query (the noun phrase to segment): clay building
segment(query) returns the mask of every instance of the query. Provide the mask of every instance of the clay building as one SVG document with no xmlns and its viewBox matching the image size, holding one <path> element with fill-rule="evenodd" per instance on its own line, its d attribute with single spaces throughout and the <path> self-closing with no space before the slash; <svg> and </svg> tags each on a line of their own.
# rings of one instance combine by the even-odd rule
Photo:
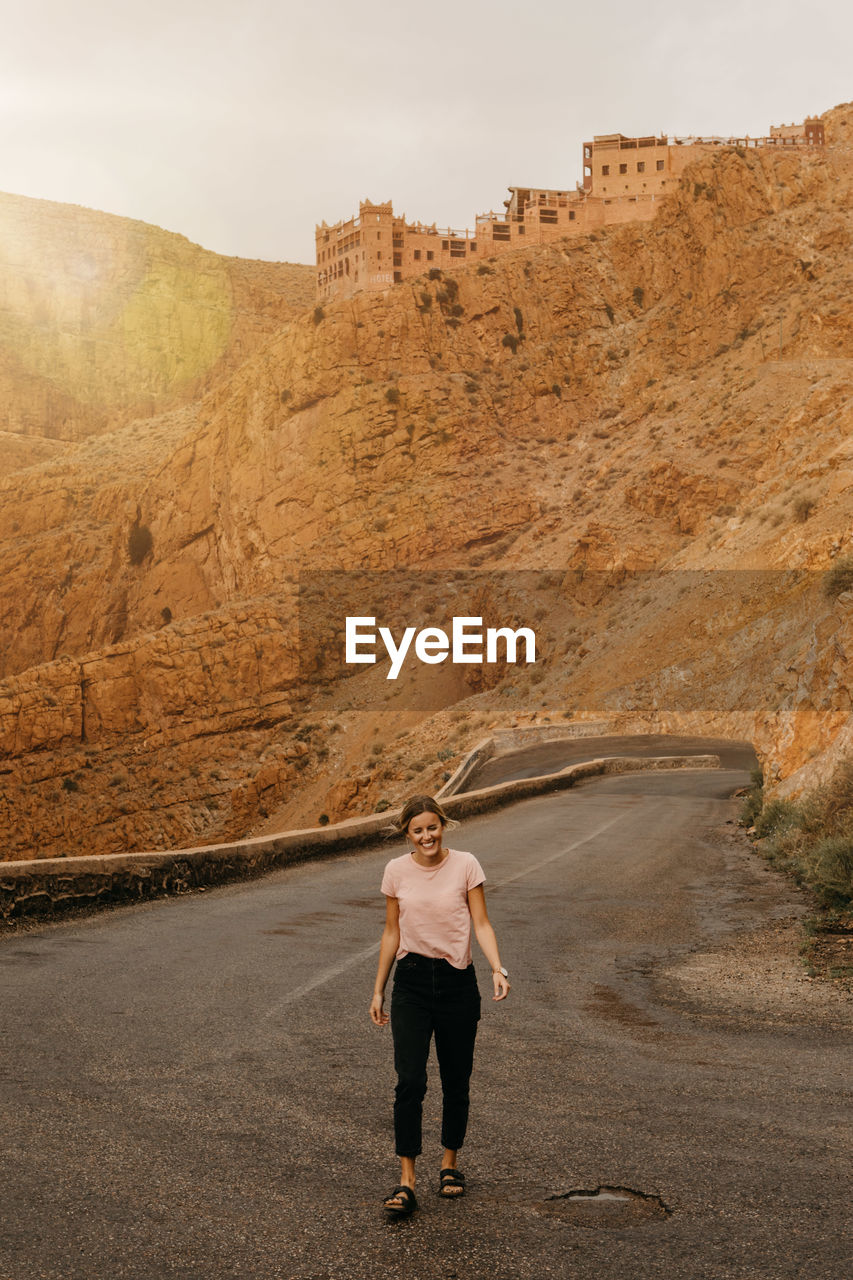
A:
<svg viewBox="0 0 853 1280">
<path fill-rule="evenodd" d="M 444 269 L 464 262 L 481 261 L 525 244 L 538 243 L 616 223 L 652 220 L 662 200 L 676 187 L 684 169 L 701 155 L 722 147 L 795 147 L 824 145 L 823 123 L 817 118 L 808 118 L 800 125 L 772 126 L 767 137 L 748 138 L 600 135 L 582 145 L 583 180 L 570 190 L 510 187 L 503 214 L 491 212 L 476 216 L 474 229 L 457 230 L 409 221 L 393 212 L 392 203 L 360 202 L 358 215 L 330 226 L 324 222 L 315 228 L 318 300 L 345 297 L 362 290 L 381 290 L 436 268 Z"/>
</svg>

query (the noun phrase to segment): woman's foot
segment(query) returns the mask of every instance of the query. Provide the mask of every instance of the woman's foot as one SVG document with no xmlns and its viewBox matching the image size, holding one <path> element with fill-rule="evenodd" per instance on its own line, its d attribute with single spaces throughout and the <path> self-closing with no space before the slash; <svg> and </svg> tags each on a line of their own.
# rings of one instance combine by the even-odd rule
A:
<svg viewBox="0 0 853 1280">
<path fill-rule="evenodd" d="M 413 1188 L 401 1183 L 391 1194 L 384 1199 L 383 1206 L 388 1213 L 395 1217 L 407 1217 L 419 1207 Z"/>
<path fill-rule="evenodd" d="M 465 1190 L 465 1178 L 463 1173 L 455 1167 L 445 1167 L 440 1170 L 440 1180 L 439 1195 L 445 1198 L 455 1198 L 464 1194 Z"/>
</svg>

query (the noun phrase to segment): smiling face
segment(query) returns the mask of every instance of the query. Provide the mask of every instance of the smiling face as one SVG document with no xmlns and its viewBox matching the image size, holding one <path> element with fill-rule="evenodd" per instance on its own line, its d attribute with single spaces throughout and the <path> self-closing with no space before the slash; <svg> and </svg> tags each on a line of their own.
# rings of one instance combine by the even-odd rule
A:
<svg viewBox="0 0 853 1280">
<path fill-rule="evenodd" d="M 441 818 L 433 812 L 425 811 L 414 816 L 409 823 L 407 829 L 407 834 L 413 845 L 416 852 L 425 859 L 433 858 L 441 853 L 443 825 Z"/>
</svg>

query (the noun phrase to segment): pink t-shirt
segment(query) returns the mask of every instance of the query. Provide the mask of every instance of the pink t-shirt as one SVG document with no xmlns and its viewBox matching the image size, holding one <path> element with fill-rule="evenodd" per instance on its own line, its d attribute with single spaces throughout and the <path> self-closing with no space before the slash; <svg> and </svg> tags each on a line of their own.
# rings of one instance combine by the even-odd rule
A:
<svg viewBox="0 0 853 1280">
<path fill-rule="evenodd" d="M 434 869 L 419 866 L 410 852 L 394 859 L 386 865 L 381 887 L 382 894 L 398 899 L 399 906 L 400 942 L 397 954 L 398 959 L 410 952 L 434 958 L 446 958 L 455 968 L 464 969 L 472 962 L 471 945 L 471 919 L 467 898 L 467 891 L 485 882 L 485 875 L 477 859 L 471 853 L 451 849 L 444 860 Z"/>
</svg>

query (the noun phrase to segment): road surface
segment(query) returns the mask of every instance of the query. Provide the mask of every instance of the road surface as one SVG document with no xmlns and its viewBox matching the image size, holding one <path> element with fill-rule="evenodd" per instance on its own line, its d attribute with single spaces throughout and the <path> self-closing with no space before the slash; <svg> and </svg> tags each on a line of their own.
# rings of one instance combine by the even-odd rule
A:
<svg viewBox="0 0 853 1280">
<path fill-rule="evenodd" d="M 721 767 L 749 771 L 759 764 L 750 743 L 672 735 L 611 735 L 558 740 L 525 747 L 493 756 L 476 768 L 466 781 L 462 790 L 466 792 L 504 782 L 556 773 L 571 764 L 596 758 L 625 755 L 647 757 L 715 754 L 720 756 Z"/>
<path fill-rule="evenodd" d="M 749 926 L 796 910 L 797 895 L 754 854 L 721 835 L 736 806 L 726 797 L 747 778 L 741 769 L 593 779 L 568 792 L 526 801 L 464 823 L 451 842 L 476 853 L 488 873 L 487 898 L 514 988 L 503 1005 L 485 999 L 475 1067 L 471 1129 L 463 1154 L 470 1192 L 457 1203 L 437 1199 L 437 1072 L 432 1068 L 416 1216 L 387 1225 L 379 1201 L 396 1183 L 391 1121 L 391 1033 L 372 1027 L 367 1016 L 383 914 L 379 885 L 389 846 L 277 872 L 263 879 L 0 937 L 3 1027 L 4 1150 L 0 1191 L 2 1280 L 225 1280 L 520 1280 L 547 1277 L 619 1280 L 839 1280 L 849 1272 L 849 1032 L 802 1015 L 771 1022 L 715 1015 L 667 996 L 660 968 Z M 552 1199 L 601 1186 L 630 1189 L 608 1200 Z M 489 968 L 477 957 L 484 991 Z"/>
</svg>

